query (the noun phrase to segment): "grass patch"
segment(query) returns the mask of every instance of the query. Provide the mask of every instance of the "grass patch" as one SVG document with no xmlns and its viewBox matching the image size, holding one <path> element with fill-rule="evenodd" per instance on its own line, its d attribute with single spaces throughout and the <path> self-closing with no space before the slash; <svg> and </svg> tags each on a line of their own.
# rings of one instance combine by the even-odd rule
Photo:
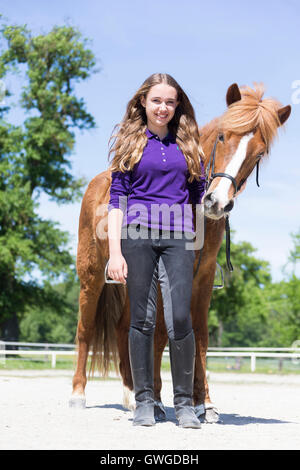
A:
<svg viewBox="0 0 300 470">
<path fill-rule="evenodd" d="M 52 369 L 51 356 L 43 355 L 35 357 L 30 357 L 26 356 L 18 355 L 9 356 L 9 352 L 7 356 L 4 361 L 3 356 L 0 360 L 0 370 L 43 370 Z M 56 359 L 56 365 L 55 369 L 64 370 L 73 370 L 75 366 L 76 362 L 74 357 L 66 356 L 58 356 Z"/>
<path fill-rule="evenodd" d="M 5 362 L 2 357 L 0 360 L 0 370 L 65 370 L 73 371 L 76 365 L 76 361 L 75 357 L 65 356 L 58 356 L 56 359 L 56 368 L 52 369 L 51 360 L 51 356 L 39 356 L 35 358 L 16 356 L 6 357 Z M 279 362 L 279 359 L 257 358 L 256 363 L 256 368 L 255 373 L 270 374 L 300 374 L 300 363 L 294 362 L 290 359 L 285 359 Z M 243 358 L 239 360 L 229 357 L 227 358 L 207 357 L 207 369 L 212 372 L 247 373 L 251 373 L 251 365 L 250 358 Z M 170 361 L 168 357 L 163 357 L 162 362 L 161 371 L 170 372 Z M 89 370 L 89 361 L 86 369 Z M 113 364 L 110 370 L 114 371 Z"/>
<path fill-rule="evenodd" d="M 290 359 L 285 359 L 280 361 L 277 359 L 269 358 L 256 358 L 256 368 L 254 373 L 269 374 L 300 374 L 300 363 L 295 363 Z M 251 362 L 250 358 L 241 358 L 241 360 L 236 360 L 236 358 L 223 358 L 207 357 L 207 369 L 212 372 L 221 372 L 244 373 L 251 373 Z"/>
</svg>

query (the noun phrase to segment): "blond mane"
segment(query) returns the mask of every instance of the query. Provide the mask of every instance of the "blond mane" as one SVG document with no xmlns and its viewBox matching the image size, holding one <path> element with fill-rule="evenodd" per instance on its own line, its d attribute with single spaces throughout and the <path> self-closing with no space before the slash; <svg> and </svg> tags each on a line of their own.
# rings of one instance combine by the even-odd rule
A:
<svg viewBox="0 0 300 470">
<path fill-rule="evenodd" d="M 230 131 L 237 134 L 245 134 L 259 128 L 268 150 L 273 140 L 278 134 L 278 129 L 280 122 L 277 111 L 282 107 L 281 103 L 277 100 L 273 98 L 268 98 L 262 99 L 265 91 L 264 83 L 254 83 L 255 90 L 247 86 L 240 86 L 240 91 L 242 99 L 231 104 L 226 111 L 220 118 L 220 125 L 224 131 Z"/>
</svg>

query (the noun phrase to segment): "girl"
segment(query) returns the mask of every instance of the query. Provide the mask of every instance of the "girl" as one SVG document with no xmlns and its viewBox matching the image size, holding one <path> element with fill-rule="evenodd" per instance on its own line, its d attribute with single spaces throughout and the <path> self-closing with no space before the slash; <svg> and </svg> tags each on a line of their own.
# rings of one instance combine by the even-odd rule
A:
<svg viewBox="0 0 300 470">
<path fill-rule="evenodd" d="M 199 132 L 193 108 L 187 96 L 175 80 L 169 74 L 152 74 L 142 85 L 128 104 L 126 113 L 115 137 L 114 146 L 108 154 L 115 153 L 111 164 L 112 178 L 108 211 L 108 228 L 109 252 L 108 275 L 114 280 L 127 285 L 130 304 L 129 354 L 136 402 L 133 425 L 151 426 L 155 424 L 153 381 L 153 341 L 156 318 L 157 283 L 160 283 L 163 301 L 165 322 L 168 334 L 170 358 L 174 396 L 175 413 L 181 427 L 200 428 L 200 423 L 195 414 L 192 404 L 195 346 L 190 311 L 195 253 L 193 249 L 188 249 L 188 243 L 195 235 L 191 203 L 200 204 L 204 193 L 205 181 Z"/>
</svg>

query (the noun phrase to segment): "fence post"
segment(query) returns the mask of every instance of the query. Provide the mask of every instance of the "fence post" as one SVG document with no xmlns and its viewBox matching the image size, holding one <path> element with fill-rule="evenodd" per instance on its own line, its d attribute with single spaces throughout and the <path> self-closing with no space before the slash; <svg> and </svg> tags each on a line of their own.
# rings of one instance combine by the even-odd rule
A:
<svg viewBox="0 0 300 470">
<path fill-rule="evenodd" d="M 44 361 L 46 362 L 50 359 L 49 358 L 47 353 L 44 357 Z M 45 350 L 48 351 L 49 350 L 48 343 L 45 347 Z"/>
<path fill-rule="evenodd" d="M 55 352 L 51 352 L 52 356 L 52 368 L 55 368 L 56 366 L 56 354 Z"/>
<path fill-rule="evenodd" d="M 255 354 L 252 353 L 251 356 L 251 372 L 254 372 L 256 368 L 256 358 Z"/>
<path fill-rule="evenodd" d="M 6 363 L 6 359 L 5 352 L 4 354 L 0 354 L 0 363 L 1 365 L 5 365 Z M 4 352 L 6 348 L 5 347 L 5 343 L 4 341 L 0 341 L 0 350 L 4 350 Z"/>
</svg>

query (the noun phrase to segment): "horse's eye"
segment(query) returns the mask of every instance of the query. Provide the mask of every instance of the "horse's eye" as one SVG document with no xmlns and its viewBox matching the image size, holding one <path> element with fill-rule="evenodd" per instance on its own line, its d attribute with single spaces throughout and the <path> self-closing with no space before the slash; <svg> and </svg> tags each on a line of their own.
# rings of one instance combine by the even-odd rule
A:
<svg viewBox="0 0 300 470">
<path fill-rule="evenodd" d="M 264 155 L 263 151 L 262 153 L 258 154 L 256 158 L 258 161 L 264 156 Z"/>
<path fill-rule="evenodd" d="M 219 134 L 219 141 L 224 142 L 224 135 L 223 134 Z"/>
</svg>

